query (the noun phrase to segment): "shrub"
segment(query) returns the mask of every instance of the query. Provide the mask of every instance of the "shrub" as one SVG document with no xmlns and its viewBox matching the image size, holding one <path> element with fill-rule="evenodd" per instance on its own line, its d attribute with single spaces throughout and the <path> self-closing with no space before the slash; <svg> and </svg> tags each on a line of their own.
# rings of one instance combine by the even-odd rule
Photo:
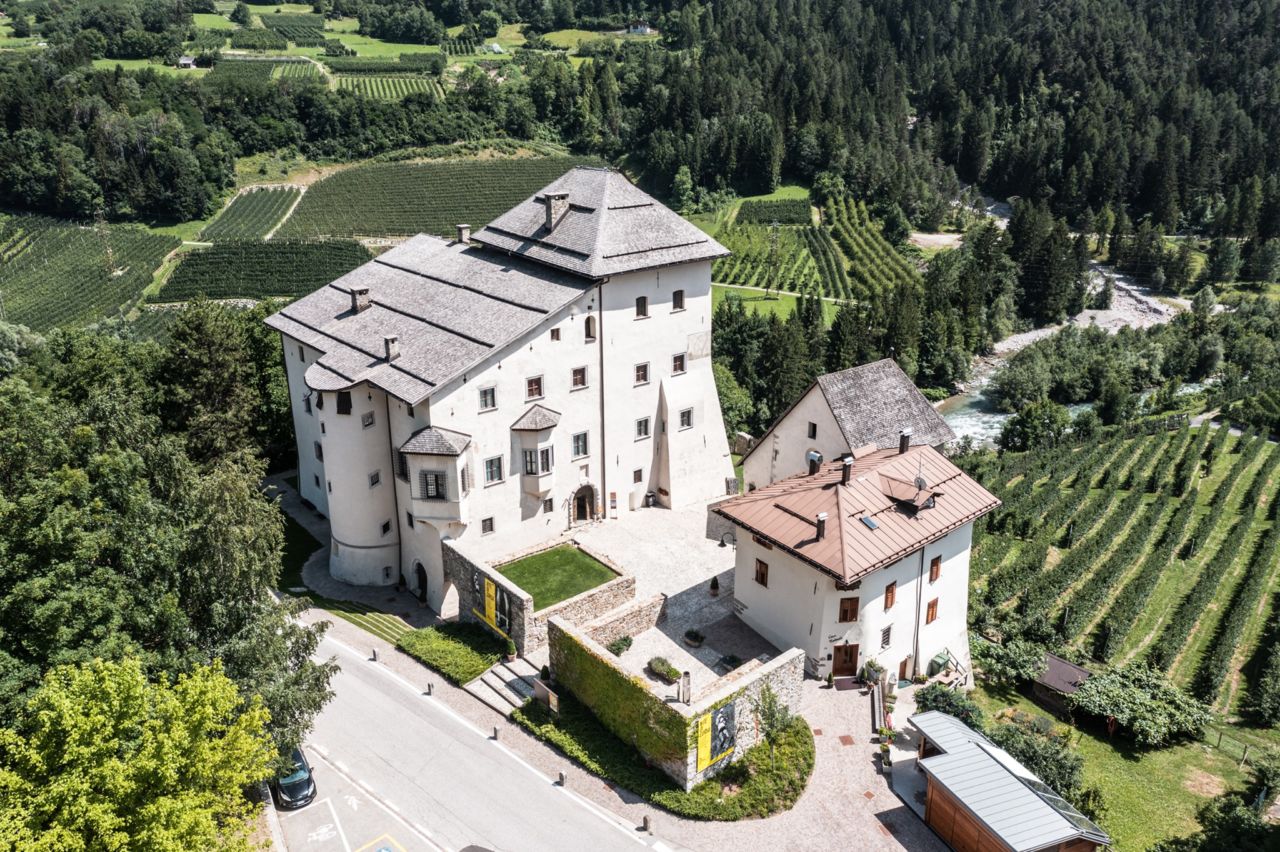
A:
<svg viewBox="0 0 1280 852">
<path fill-rule="evenodd" d="M 397 647 L 427 666 L 439 672 L 452 683 L 460 685 L 474 680 L 498 662 L 505 648 L 504 641 L 477 624 L 456 622 L 417 630 L 405 634 L 397 640 Z"/>
<path fill-rule="evenodd" d="M 508 638 L 505 643 L 504 649 L 507 657 L 514 657 L 517 653 L 517 647 L 514 642 L 514 641 Z"/>
<path fill-rule="evenodd" d="M 623 636 L 612 641 L 606 646 L 608 650 L 616 656 L 620 656 L 631 647 L 633 641 L 631 636 Z"/>
<path fill-rule="evenodd" d="M 1111 720 L 1130 731 L 1140 746 L 1160 746 L 1176 739 L 1198 735 L 1210 721 L 1210 714 L 1200 702 L 1168 681 L 1161 672 L 1141 664 L 1132 664 L 1123 668 L 1090 676 L 1068 700 L 1074 709 Z"/>
<path fill-rule="evenodd" d="M 694 643 L 700 643 L 704 641 L 705 637 L 702 633 L 695 629 L 689 629 L 684 633 L 685 638 Z"/>
<path fill-rule="evenodd" d="M 984 726 L 984 716 L 979 706 L 964 694 L 950 689 L 938 683 L 933 683 L 916 692 L 916 709 L 921 712 L 933 710 L 949 714 L 976 731 L 982 731 Z"/>
<path fill-rule="evenodd" d="M 666 659 L 662 657 L 654 657 L 649 660 L 648 667 L 653 674 L 668 684 L 673 684 L 679 680 L 681 676 L 680 671 Z"/>
<path fill-rule="evenodd" d="M 676 786 L 662 771 L 647 766 L 641 754 L 614 735 L 582 704 L 571 695 L 561 693 L 558 715 L 554 717 L 540 704 L 532 700 L 512 714 L 514 720 L 592 772 L 673 813 L 691 819 L 729 821 L 764 817 L 790 809 L 804 790 L 814 765 L 814 740 L 806 720 L 795 716 L 774 743 L 775 760 L 770 760 L 770 747 L 764 742 L 752 748 L 714 777 L 686 792 Z M 726 788 L 733 788 L 733 795 L 726 795 Z"/>
</svg>

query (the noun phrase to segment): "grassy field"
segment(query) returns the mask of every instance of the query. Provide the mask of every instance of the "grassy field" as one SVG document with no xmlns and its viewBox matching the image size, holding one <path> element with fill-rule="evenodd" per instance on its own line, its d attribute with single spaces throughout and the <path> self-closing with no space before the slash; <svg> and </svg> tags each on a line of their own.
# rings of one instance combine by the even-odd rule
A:
<svg viewBox="0 0 1280 852">
<path fill-rule="evenodd" d="M 211 13 L 194 13 L 193 18 L 196 26 L 201 29 L 218 30 L 233 30 L 237 28 L 236 24 L 232 22 L 224 15 Z"/>
<path fill-rule="evenodd" d="M 726 298 L 742 298 L 747 310 L 754 313 L 776 314 L 784 319 L 794 312 L 799 297 L 793 294 L 776 292 L 766 295 L 763 291 L 718 284 L 712 284 L 712 300 L 713 310 Z M 827 324 L 831 323 L 839 309 L 839 305 L 831 301 L 824 301 L 824 313 Z"/>
<path fill-rule="evenodd" d="M 535 612 L 608 582 L 617 577 L 612 570 L 574 546 L 561 545 L 499 567 L 500 572 L 532 596 Z"/>
<path fill-rule="evenodd" d="M 1247 779 L 1234 758 L 1201 742 L 1186 743 L 1168 748 L 1144 752 L 1131 749 L 1106 737 L 1105 732 L 1076 731 L 1072 738 L 1072 747 L 1083 759 L 1086 784 L 1101 789 L 1106 809 L 1101 825 L 1114 837 L 1116 852 L 1140 852 L 1160 840 L 1193 834 L 1198 826 L 1196 814 L 1199 807 L 1223 790 L 1242 789 Z M 990 716 L 1010 707 L 1043 717 L 1048 715 L 1022 694 L 979 686 L 971 695 Z"/>
<path fill-rule="evenodd" d="M 147 69 L 174 76 L 197 78 L 208 74 L 211 69 L 203 68 L 180 69 L 172 65 L 155 62 L 145 59 L 120 59 L 100 58 L 92 61 L 92 66 L 97 69 L 104 70 L 111 70 L 118 66 L 127 71 L 137 71 Z"/>
</svg>

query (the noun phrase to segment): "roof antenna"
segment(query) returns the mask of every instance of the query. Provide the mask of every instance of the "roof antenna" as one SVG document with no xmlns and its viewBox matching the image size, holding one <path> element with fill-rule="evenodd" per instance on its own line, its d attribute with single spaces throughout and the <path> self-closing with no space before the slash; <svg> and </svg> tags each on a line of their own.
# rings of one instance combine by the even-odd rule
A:
<svg viewBox="0 0 1280 852">
<path fill-rule="evenodd" d="M 916 487 L 919 491 L 923 491 L 927 489 L 927 482 L 923 474 L 922 454 L 918 458 L 918 469 L 917 476 L 914 483 Z"/>
</svg>

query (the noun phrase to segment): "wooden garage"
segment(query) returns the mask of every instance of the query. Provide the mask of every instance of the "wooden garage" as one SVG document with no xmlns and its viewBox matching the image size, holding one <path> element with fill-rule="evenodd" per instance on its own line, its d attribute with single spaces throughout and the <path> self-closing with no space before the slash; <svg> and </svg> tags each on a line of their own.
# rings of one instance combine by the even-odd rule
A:
<svg viewBox="0 0 1280 852">
<path fill-rule="evenodd" d="M 920 767 L 927 775 L 925 822 L 956 852 L 990 852 L 995 849 L 1016 852 L 1091 852 L 1110 843 L 1109 836 L 1054 792 L 1006 752 L 950 715 L 932 711 L 911 717 L 910 721 L 922 734 Z"/>
</svg>

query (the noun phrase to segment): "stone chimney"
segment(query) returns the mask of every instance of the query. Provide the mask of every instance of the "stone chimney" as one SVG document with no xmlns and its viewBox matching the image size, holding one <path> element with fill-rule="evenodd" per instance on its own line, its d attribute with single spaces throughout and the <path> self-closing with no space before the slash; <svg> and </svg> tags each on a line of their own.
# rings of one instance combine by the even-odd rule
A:
<svg viewBox="0 0 1280 852">
<path fill-rule="evenodd" d="M 351 310 L 355 313 L 359 313 L 370 307 L 371 303 L 370 295 L 368 287 L 353 287 L 351 290 Z"/>
<path fill-rule="evenodd" d="M 829 513 L 821 512 L 816 515 L 816 539 L 820 541 L 825 538 L 826 526 Z"/>
<path fill-rule="evenodd" d="M 905 454 L 908 450 L 911 444 L 912 430 L 908 428 L 900 431 L 899 440 L 899 454 Z"/>
<path fill-rule="evenodd" d="M 545 193 L 546 216 L 545 225 L 547 230 L 552 232 L 569 207 L 568 192 Z"/>
<path fill-rule="evenodd" d="M 400 355 L 400 349 L 397 335 L 388 335 L 384 337 L 384 348 L 385 360 L 389 362 L 396 360 Z"/>
<path fill-rule="evenodd" d="M 470 244 L 471 226 L 468 224 L 458 224 L 456 227 L 456 242 L 466 245 Z"/>
</svg>

